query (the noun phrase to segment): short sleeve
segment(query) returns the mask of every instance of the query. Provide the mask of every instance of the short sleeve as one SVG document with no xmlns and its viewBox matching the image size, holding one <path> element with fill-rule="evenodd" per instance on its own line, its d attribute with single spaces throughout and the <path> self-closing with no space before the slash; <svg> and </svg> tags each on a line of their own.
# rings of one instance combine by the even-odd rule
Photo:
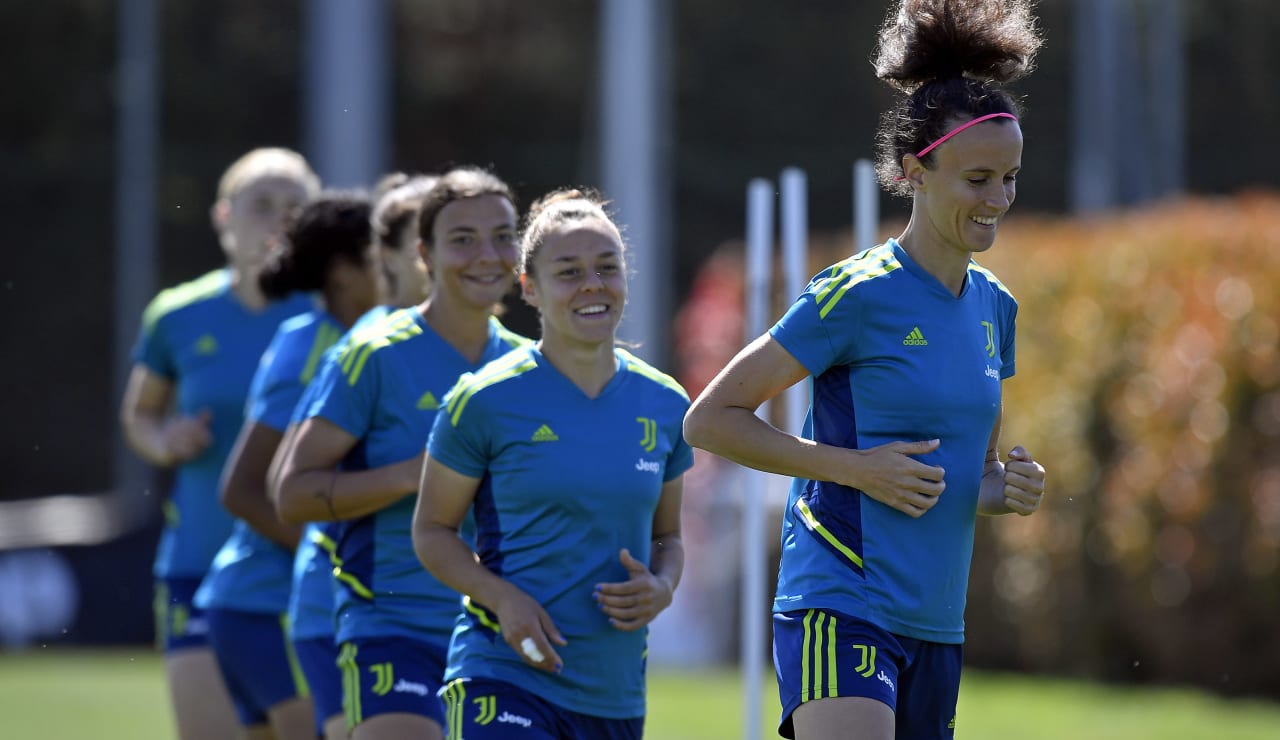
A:
<svg viewBox="0 0 1280 740">
<path fill-rule="evenodd" d="M 428 454 L 434 459 L 457 472 L 470 477 L 481 478 L 488 467 L 489 461 L 488 426 L 491 422 L 479 407 L 484 401 L 472 395 L 463 408 L 453 409 L 456 394 L 467 391 L 466 387 L 472 376 L 465 373 L 445 397 L 444 404 L 434 421 L 427 445 Z"/>
<path fill-rule="evenodd" d="M 176 379 L 177 370 L 172 351 L 165 329 L 164 315 L 158 303 L 161 299 L 157 296 L 148 307 L 144 314 L 138 339 L 133 349 L 132 356 L 134 363 L 143 365 L 156 374 L 170 380 Z"/>
<path fill-rule="evenodd" d="M 692 449 L 683 436 L 681 429 L 682 424 L 676 427 L 675 439 L 673 447 L 667 458 L 664 473 L 664 483 L 672 481 L 685 473 L 693 466 L 694 460 Z"/>
<path fill-rule="evenodd" d="M 253 379 L 246 411 L 246 419 L 282 432 L 287 428 L 292 414 L 304 392 L 305 388 L 294 362 L 279 352 L 278 339 L 264 354 Z"/>
<path fill-rule="evenodd" d="M 854 327 L 858 326 L 858 298 L 854 290 L 857 274 L 842 264 L 829 268 L 816 276 L 806 289 L 780 320 L 770 330 L 770 335 L 814 376 L 819 376 L 833 366 L 852 363 L 854 356 Z"/>
<path fill-rule="evenodd" d="M 304 388 L 298 401 L 293 408 L 289 421 L 290 424 L 298 424 L 308 418 L 310 409 L 317 399 L 319 390 L 325 382 L 325 376 L 333 372 L 338 372 L 334 359 L 338 353 L 331 348 L 325 354 L 311 382 Z"/>
<path fill-rule="evenodd" d="M 1016 300 L 1012 296 L 1005 294 L 1001 294 L 1001 315 L 1003 326 L 1001 348 L 1001 357 L 1002 361 L 1001 374 L 1002 379 L 1012 377 L 1016 371 L 1015 363 L 1016 357 L 1016 319 L 1018 307 Z"/>
<path fill-rule="evenodd" d="M 306 403 L 302 404 L 294 416 L 300 420 L 318 417 L 326 419 L 357 439 L 364 438 L 373 426 L 381 384 L 381 355 L 367 343 L 348 344 L 340 353 L 327 353 L 321 369 L 306 391 Z"/>
</svg>

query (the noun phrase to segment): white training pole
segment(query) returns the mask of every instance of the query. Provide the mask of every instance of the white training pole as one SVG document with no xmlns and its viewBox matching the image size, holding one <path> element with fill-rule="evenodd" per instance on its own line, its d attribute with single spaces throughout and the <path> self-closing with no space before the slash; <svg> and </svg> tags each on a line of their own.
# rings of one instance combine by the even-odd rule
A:
<svg viewBox="0 0 1280 740">
<path fill-rule="evenodd" d="M 303 128 L 306 154 L 327 187 L 370 187 L 387 170 L 390 153 L 392 98 L 390 92 L 391 20 L 387 0 L 355 2 L 344 0 L 308 0 L 304 6 Z"/>
<path fill-rule="evenodd" d="M 598 47 L 598 156 L 600 181 L 615 210 L 618 223 L 624 226 L 623 235 L 632 248 L 627 258 L 635 261 L 628 273 L 629 298 L 618 333 L 620 339 L 640 343 L 633 351 L 648 362 L 664 368 L 671 357 L 670 313 L 672 273 L 670 172 L 672 167 L 670 119 L 671 92 L 664 48 L 672 19 L 669 1 L 605 0 L 599 4 Z"/>
<path fill-rule="evenodd" d="M 158 249 L 157 178 L 161 134 L 159 108 L 160 71 L 159 16 L 156 0 L 125 0 L 117 4 L 118 59 L 116 123 L 115 214 L 113 374 L 111 390 L 113 403 L 122 397 L 133 364 L 132 349 L 147 301 L 156 293 Z M 122 434 L 115 433 L 113 451 L 113 487 L 124 494 L 121 500 L 142 505 L 149 514 L 155 510 L 153 501 L 145 496 L 155 483 L 151 469 L 129 449 Z M 166 202 L 171 207 L 183 205 Z"/>
<path fill-rule="evenodd" d="M 878 221 L 878 190 L 873 161 L 866 159 L 860 159 L 855 162 L 853 173 L 854 195 L 854 253 L 863 251 L 875 245 L 879 226 Z"/>
<path fill-rule="evenodd" d="M 762 676 L 765 660 L 767 597 L 765 591 L 768 548 L 764 546 L 767 537 L 765 520 L 767 486 L 765 473 L 744 467 L 739 470 L 744 477 L 743 493 L 741 558 L 743 563 L 740 609 L 742 617 L 740 644 L 743 677 L 744 739 L 759 740 L 762 736 L 759 705 L 762 688 Z M 774 229 L 774 190 L 771 181 L 758 178 L 749 181 L 747 199 L 744 339 L 750 343 L 766 331 L 770 312 L 770 294 Z M 768 403 L 757 412 L 768 418 Z"/>
<path fill-rule="evenodd" d="M 802 293 L 810 277 L 808 269 L 807 177 L 803 170 L 793 167 L 783 169 L 780 178 L 780 191 L 781 199 L 780 224 L 783 264 L 784 305 L 789 307 Z M 783 429 L 792 434 L 800 435 L 809 405 L 808 383 L 798 383 L 786 391 L 786 419 Z"/>
</svg>

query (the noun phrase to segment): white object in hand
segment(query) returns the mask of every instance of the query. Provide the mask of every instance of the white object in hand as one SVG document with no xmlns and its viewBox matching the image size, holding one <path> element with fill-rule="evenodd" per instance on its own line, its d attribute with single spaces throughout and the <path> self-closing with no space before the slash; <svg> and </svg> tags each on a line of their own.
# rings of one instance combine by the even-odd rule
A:
<svg viewBox="0 0 1280 740">
<path fill-rule="evenodd" d="M 531 637 L 526 637 L 521 641 L 520 646 L 522 651 L 527 658 L 536 663 L 544 661 L 544 657 Z"/>
</svg>

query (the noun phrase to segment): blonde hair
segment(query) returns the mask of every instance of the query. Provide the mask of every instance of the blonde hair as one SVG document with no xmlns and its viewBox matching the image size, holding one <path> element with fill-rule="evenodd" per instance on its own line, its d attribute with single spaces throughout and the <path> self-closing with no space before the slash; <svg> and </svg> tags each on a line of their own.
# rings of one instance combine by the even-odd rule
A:
<svg viewBox="0 0 1280 740">
<path fill-rule="evenodd" d="M 549 232 L 561 224 L 597 218 L 609 224 L 618 234 L 625 252 L 625 243 L 622 238 L 620 229 L 607 210 L 609 203 L 599 192 L 591 189 L 561 188 L 548 193 L 534 202 L 529 211 L 520 243 L 521 274 L 533 276 L 532 262 Z"/>
<path fill-rule="evenodd" d="M 319 178 L 302 155 L 290 149 L 277 147 L 265 147 L 252 150 L 238 158 L 223 174 L 218 185 L 217 196 L 218 200 L 229 200 L 253 182 L 267 176 L 281 176 L 295 179 L 304 186 L 309 196 L 318 194 L 322 186 Z"/>
</svg>

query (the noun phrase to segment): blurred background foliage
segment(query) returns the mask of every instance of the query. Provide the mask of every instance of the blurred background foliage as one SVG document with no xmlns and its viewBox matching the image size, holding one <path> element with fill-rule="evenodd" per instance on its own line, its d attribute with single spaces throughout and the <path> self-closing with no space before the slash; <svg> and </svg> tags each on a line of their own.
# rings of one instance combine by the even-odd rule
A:
<svg viewBox="0 0 1280 740">
<path fill-rule="evenodd" d="M 1007 443 L 1023 440 L 1053 464 L 1053 494 L 1044 517 L 988 523 L 972 581 L 971 622 L 979 659 L 1115 678 L 1176 680 L 1232 691 L 1262 691 L 1280 697 L 1280 634 L 1273 628 L 1280 605 L 1280 437 L 1280 295 L 1280 197 L 1247 193 L 1232 199 L 1178 200 L 1122 215 L 1069 221 L 1016 220 L 986 261 L 1021 298 L 1018 375 L 1007 384 Z"/>
<path fill-rule="evenodd" d="M 1 149 L 6 176 L 0 182 L 10 248 L 0 281 L 8 341 L 13 348 L 42 346 L 47 337 L 76 337 L 73 344 L 27 355 L 0 370 L 7 387 L 59 390 L 14 398 L 0 456 L 11 476 L 0 488 L 0 498 L 100 489 L 110 481 L 110 446 L 93 442 L 113 435 L 116 398 L 109 371 L 112 288 L 112 251 L 116 76 L 116 2 L 65 0 L 55 3 L 0 3 L 8 69 Z M 715 245 L 742 233 L 745 181 L 797 165 L 809 173 L 810 223 L 819 230 L 843 227 L 850 220 L 851 163 L 869 155 L 878 114 L 891 102 L 888 88 L 874 79 L 868 61 L 886 4 L 819 0 L 787 5 L 759 0 L 673 2 L 667 69 L 672 87 L 670 152 L 675 296 L 682 299 Z M 392 166 L 409 171 L 436 171 L 452 163 L 491 164 L 515 186 L 525 204 L 555 185 L 596 183 L 597 3 L 592 0 L 391 0 Z M 207 220 L 217 178 L 230 161 L 253 145 L 300 145 L 304 3 L 227 0 L 216 5 L 176 0 L 160 4 L 159 282 L 170 285 L 218 265 L 221 258 Z M 1280 151 L 1265 144 L 1280 113 L 1275 87 L 1279 63 L 1280 3 L 1185 0 L 1187 188 L 1196 193 L 1231 193 L 1242 187 L 1276 185 Z M 1075 0 L 1041 0 L 1037 9 L 1047 41 L 1036 72 L 1015 88 L 1027 97 L 1026 143 L 1019 209 L 1060 214 L 1068 207 Z M 905 200 L 882 205 L 888 217 L 906 213 Z M 516 325 L 530 328 L 532 315 L 515 305 Z M 63 433 L 73 418 L 90 438 Z M 1129 0 L 1157 14 L 1163 3 Z"/>
<path fill-rule="evenodd" d="M 967 611 L 966 663 L 979 667 L 1056 673 L 1134 682 L 1162 681 L 1197 685 L 1221 692 L 1280 696 L 1280 633 L 1273 628 L 1280 609 L 1280 273 L 1280 195 L 1253 193 L 1231 198 L 1181 198 L 1138 210 L 1084 219 L 1015 215 L 1003 224 L 995 247 L 978 260 L 997 274 L 1019 300 L 1016 377 L 1006 381 L 1002 451 L 1021 443 L 1048 469 L 1049 493 L 1043 510 L 1032 517 L 981 518 L 978 530 Z M 723 244 L 695 279 L 691 296 L 676 321 L 682 381 L 696 394 L 742 345 L 742 244 Z M 811 244 L 811 273 L 848 255 L 850 233 L 817 234 Z M 900 233 L 902 223 L 886 224 L 882 237 Z M 776 316 L 791 298 L 778 294 Z M 690 491 L 693 507 L 702 492 Z"/>
</svg>

